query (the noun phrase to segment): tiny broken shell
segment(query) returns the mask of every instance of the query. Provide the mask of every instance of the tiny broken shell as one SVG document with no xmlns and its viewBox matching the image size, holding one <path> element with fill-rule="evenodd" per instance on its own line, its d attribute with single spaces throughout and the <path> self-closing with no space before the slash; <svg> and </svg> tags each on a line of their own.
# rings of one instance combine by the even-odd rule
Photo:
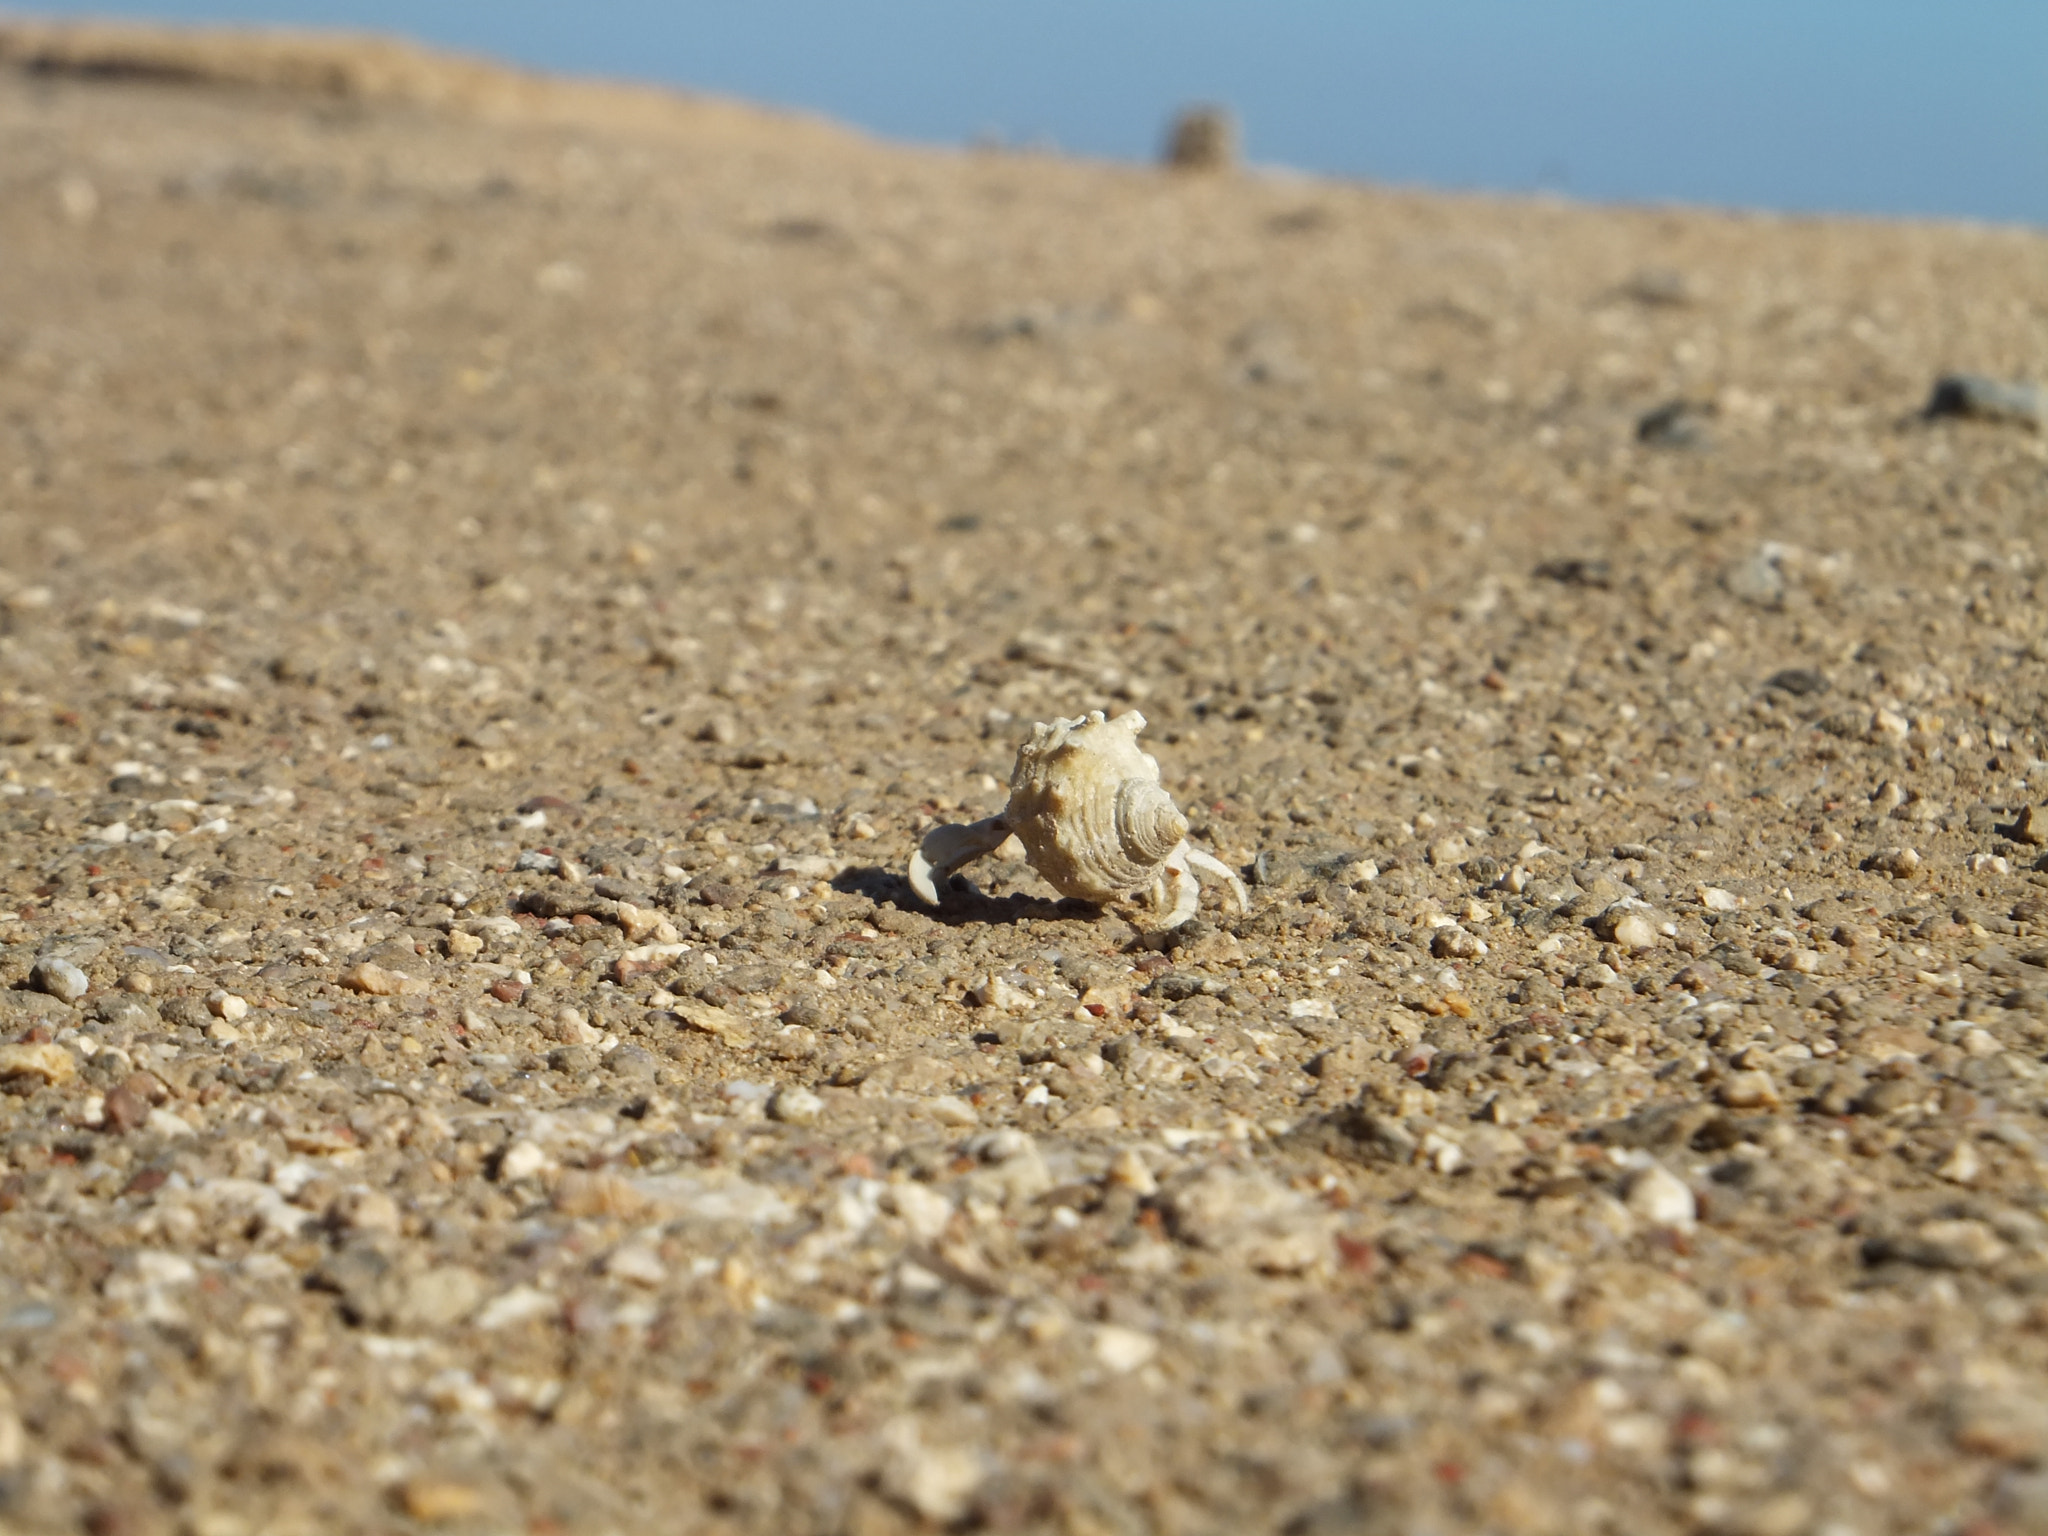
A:
<svg viewBox="0 0 2048 1536">
<path fill-rule="evenodd" d="M 1137 710 L 1109 719 L 1097 710 L 1081 717 L 1038 724 L 1019 750 L 1004 811 L 980 822 L 932 828 L 912 858 L 909 875 L 914 890 L 927 902 L 937 903 L 941 881 L 1015 835 L 1032 867 L 1064 896 L 1103 904 L 1144 891 L 1167 916 L 1166 928 L 1178 927 L 1194 915 L 1199 901 L 1198 870 L 1226 880 L 1241 911 L 1249 906 L 1243 884 L 1228 866 L 1187 843 L 1188 824 L 1161 783 L 1157 762 L 1137 747 L 1137 737 L 1147 723 Z"/>
</svg>

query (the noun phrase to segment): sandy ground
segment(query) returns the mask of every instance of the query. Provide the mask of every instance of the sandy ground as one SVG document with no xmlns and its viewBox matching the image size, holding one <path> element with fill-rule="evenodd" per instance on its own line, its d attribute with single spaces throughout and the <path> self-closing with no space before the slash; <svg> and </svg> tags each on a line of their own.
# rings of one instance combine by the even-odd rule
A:
<svg viewBox="0 0 2048 1536">
<path fill-rule="evenodd" d="M 2048 889 L 2041 858 L 2044 436 L 2021 422 L 1918 418 L 1937 374 L 2048 371 L 2048 237 L 2020 231 L 1575 207 L 901 148 L 748 109 L 536 81 L 386 48 L 0 31 L 0 750 L 0 1528 L 136 1536 L 441 1529 L 486 1532 L 1649 1533 L 1820 1536 L 2048 1531 Z M 902 878 L 924 829 L 993 812 L 1033 721 L 1133 706 L 1198 842 L 1253 877 L 1253 905 L 1157 939 L 1144 911 L 1061 904 L 1024 863 L 996 859 L 930 910 Z"/>
</svg>

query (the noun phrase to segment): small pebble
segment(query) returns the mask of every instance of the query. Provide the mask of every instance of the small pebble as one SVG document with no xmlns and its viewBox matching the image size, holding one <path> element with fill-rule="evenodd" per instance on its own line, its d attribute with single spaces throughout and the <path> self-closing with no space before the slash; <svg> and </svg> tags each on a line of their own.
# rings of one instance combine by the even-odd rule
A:
<svg viewBox="0 0 2048 1536">
<path fill-rule="evenodd" d="M 1443 869 L 1455 868 L 1463 864 L 1470 856 L 1469 847 L 1462 837 L 1448 836 L 1435 842 L 1428 850 L 1428 858 L 1432 867 Z"/>
<path fill-rule="evenodd" d="M 1973 1184 L 1981 1171 L 1981 1160 L 1970 1140 L 1959 1141 L 1947 1158 L 1936 1169 L 1937 1176 L 1947 1181 L 1961 1185 Z"/>
<path fill-rule="evenodd" d="M 206 1007 L 215 1017 L 230 1024 L 236 1023 L 248 1015 L 250 1006 L 246 999 L 223 990 L 215 990 L 206 997 Z"/>
<path fill-rule="evenodd" d="M 18 1077 L 35 1076 L 52 1085 L 67 1083 L 77 1075 L 77 1060 L 70 1051 L 55 1043 L 30 1043 L 0 1044 L 0 1081 Z"/>
<path fill-rule="evenodd" d="M 1483 941 L 1463 928 L 1454 924 L 1434 930 L 1431 939 L 1431 954 L 1437 959 L 1466 960 L 1482 958 L 1488 953 L 1488 947 Z"/>
<path fill-rule="evenodd" d="M 126 1083 L 106 1094 L 102 1107 L 103 1124 L 111 1134 L 125 1134 L 146 1124 L 150 1114 L 150 1107 L 145 1097 Z"/>
<path fill-rule="evenodd" d="M 626 1177 L 613 1171 L 569 1169 L 563 1172 L 554 1187 L 550 1201 L 556 1213 L 573 1218 L 600 1216 L 630 1218 L 640 1215 L 648 1206 L 647 1197 Z"/>
<path fill-rule="evenodd" d="M 884 1427 L 883 1438 L 890 1445 L 881 1470 L 881 1487 L 932 1526 L 951 1527 L 966 1517 L 987 1473 L 982 1457 L 969 1448 L 957 1446 L 932 1446 L 922 1443 L 915 1420 L 905 1416 Z"/>
<path fill-rule="evenodd" d="M 1111 1161 L 1106 1177 L 1109 1184 L 1130 1190 L 1141 1198 L 1149 1197 L 1158 1191 L 1157 1180 L 1136 1148 L 1126 1148 L 1118 1153 Z"/>
<path fill-rule="evenodd" d="M 659 1063 L 653 1053 L 638 1045 L 621 1044 L 606 1054 L 603 1059 L 606 1070 L 622 1080 L 644 1082 L 653 1080 L 659 1073 Z"/>
<path fill-rule="evenodd" d="M 427 1524 L 442 1524 L 470 1519 L 482 1511 L 484 1504 L 482 1493 L 469 1485 L 440 1479 L 414 1478 L 401 1486 L 398 1502 L 404 1513 L 412 1519 Z"/>
<path fill-rule="evenodd" d="M 1890 1245 L 1893 1255 L 1928 1268 L 1963 1270 L 1991 1266 L 2004 1258 L 2010 1250 L 1990 1225 L 1974 1218 L 1937 1218 L 1920 1224 L 1908 1238 Z"/>
<path fill-rule="evenodd" d="M 1197 105 L 1182 109 L 1170 123 L 1162 156 L 1163 163 L 1172 169 L 1187 171 L 1224 171 L 1234 167 L 1238 154 L 1238 132 L 1235 120 L 1225 108 L 1212 105 Z"/>
<path fill-rule="evenodd" d="M 2029 804 L 2022 807 L 2013 826 L 2011 835 L 2014 841 L 2029 846 L 2038 847 L 2048 843 L 2048 812 L 2039 807 Z"/>
<path fill-rule="evenodd" d="M 825 1108 L 824 1100 L 814 1092 L 800 1087 L 789 1087 L 778 1091 L 768 1105 L 768 1114 L 773 1120 L 792 1125 L 807 1126 L 816 1124 L 822 1116 Z"/>
<path fill-rule="evenodd" d="M 397 1202 L 390 1194 L 380 1190 L 360 1190 L 342 1204 L 342 1221 L 348 1229 L 356 1232 L 398 1234 L 403 1228 L 402 1214 Z"/>
<path fill-rule="evenodd" d="M 47 956 L 35 962 L 31 972 L 31 981 L 37 990 L 66 1002 L 75 1002 L 86 995 L 90 988 L 89 979 L 81 969 L 70 961 L 52 956 Z"/>
<path fill-rule="evenodd" d="M 1647 446 L 1678 449 L 1697 449 L 1711 446 L 1711 437 L 1706 424 L 1715 411 L 1711 403 L 1699 403 L 1680 399 L 1667 402 L 1642 415 L 1636 423 L 1636 439 Z"/>
<path fill-rule="evenodd" d="M 1716 1095 L 1725 1107 L 1741 1109 L 1776 1109 L 1782 1101 L 1770 1077 L 1763 1071 L 1752 1070 L 1733 1073 L 1720 1084 Z"/>
<path fill-rule="evenodd" d="M 1951 374 L 1938 379 L 1923 410 L 1927 418 L 1966 418 L 2040 428 L 2048 419 L 2048 391 L 2033 383 L 2002 381 L 1975 374 Z"/>
<path fill-rule="evenodd" d="M 344 972 L 338 979 L 342 986 L 362 994 L 379 997 L 411 996 L 427 990 L 427 982 L 385 968 L 370 962 L 364 962 Z"/>
<path fill-rule="evenodd" d="M 654 1248 L 643 1243 L 634 1242 L 623 1245 L 609 1255 L 604 1264 L 605 1273 L 613 1277 L 648 1287 L 658 1287 L 668 1277 L 668 1266 Z"/>
<path fill-rule="evenodd" d="M 1697 1219 L 1697 1201 L 1690 1187 L 1659 1164 L 1652 1164 L 1635 1173 L 1627 1183 L 1625 1201 L 1629 1210 L 1652 1225 L 1679 1231 L 1691 1230 Z"/>
<path fill-rule="evenodd" d="M 891 1185 L 883 1194 L 883 1207 L 902 1219 L 914 1237 L 923 1242 L 933 1241 L 945 1231 L 955 1213 L 953 1203 L 931 1187 L 914 1181 Z"/>
<path fill-rule="evenodd" d="M 1632 910 L 1621 916 L 1612 926 L 1610 936 L 1612 942 L 1626 949 L 1640 951 L 1656 947 L 1662 939 L 1657 926 L 1651 914 L 1640 910 Z"/>
<path fill-rule="evenodd" d="M 1092 1343 L 1094 1355 L 1106 1368 L 1117 1374 L 1125 1374 L 1147 1364 L 1157 1356 L 1160 1346 L 1155 1336 L 1136 1329 L 1115 1325 L 1101 1325 L 1095 1331 Z"/>
<path fill-rule="evenodd" d="M 990 975 L 968 992 L 968 998 L 978 1006 L 1005 1011 L 1024 1011 L 1034 1006 L 1037 1000 L 999 975 Z"/>
<path fill-rule="evenodd" d="M 522 1140 L 513 1143 L 503 1155 L 498 1164 L 498 1180 L 502 1183 L 513 1183 L 537 1175 L 552 1165 L 552 1161 L 544 1151 L 531 1141 Z"/>
</svg>

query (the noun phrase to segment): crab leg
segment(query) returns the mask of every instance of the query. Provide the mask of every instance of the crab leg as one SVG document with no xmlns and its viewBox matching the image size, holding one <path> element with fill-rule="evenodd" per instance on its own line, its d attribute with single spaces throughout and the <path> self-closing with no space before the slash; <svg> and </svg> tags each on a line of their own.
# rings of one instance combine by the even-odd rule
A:
<svg viewBox="0 0 2048 1536">
<path fill-rule="evenodd" d="M 1185 863 L 1193 851 L 1184 842 L 1165 859 L 1156 887 L 1158 897 L 1170 897 L 1171 903 L 1162 924 L 1162 931 L 1171 931 L 1184 925 L 1198 913 L 1200 895 L 1199 881 Z M 1166 900 L 1161 899 L 1158 904 L 1162 907 L 1168 906 Z"/>
<path fill-rule="evenodd" d="M 935 905 L 939 902 L 938 884 L 948 879 L 957 869 L 996 850 L 1011 834 L 1001 815 L 972 823 L 936 826 L 926 834 L 910 862 L 909 881 L 914 891 L 926 902 Z"/>
<path fill-rule="evenodd" d="M 1239 912 L 1249 911 L 1248 891 L 1237 873 L 1219 859 L 1191 845 L 1183 845 L 1185 861 L 1193 870 L 1217 876 L 1227 882 L 1233 893 Z"/>
</svg>

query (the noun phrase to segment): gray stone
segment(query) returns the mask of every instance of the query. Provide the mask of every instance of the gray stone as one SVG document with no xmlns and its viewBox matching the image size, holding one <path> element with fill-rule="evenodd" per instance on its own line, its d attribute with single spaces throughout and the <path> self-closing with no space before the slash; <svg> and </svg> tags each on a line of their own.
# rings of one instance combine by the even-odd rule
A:
<svg viewBox="0 0 2048 1536">
<path fill-rule="evenodd" d="M 605 1066 L 615 1076 L 633 1081 L 651 1080 L 657 1072 L 658 1062 L 652 1053 L 641 1046 L 627 1044 L 618 1046 L 605 1057 Z"/>
<path fill-rule="evenodd" d="M 102 1024 L 115 1028 L 139 1031 L 158 1028 L 162 1021 L 156 1009 L 143 999 L 131 994 L 111 993 L 98 998 L 90 1011 L 93 1018 Z"/>
</svg>

